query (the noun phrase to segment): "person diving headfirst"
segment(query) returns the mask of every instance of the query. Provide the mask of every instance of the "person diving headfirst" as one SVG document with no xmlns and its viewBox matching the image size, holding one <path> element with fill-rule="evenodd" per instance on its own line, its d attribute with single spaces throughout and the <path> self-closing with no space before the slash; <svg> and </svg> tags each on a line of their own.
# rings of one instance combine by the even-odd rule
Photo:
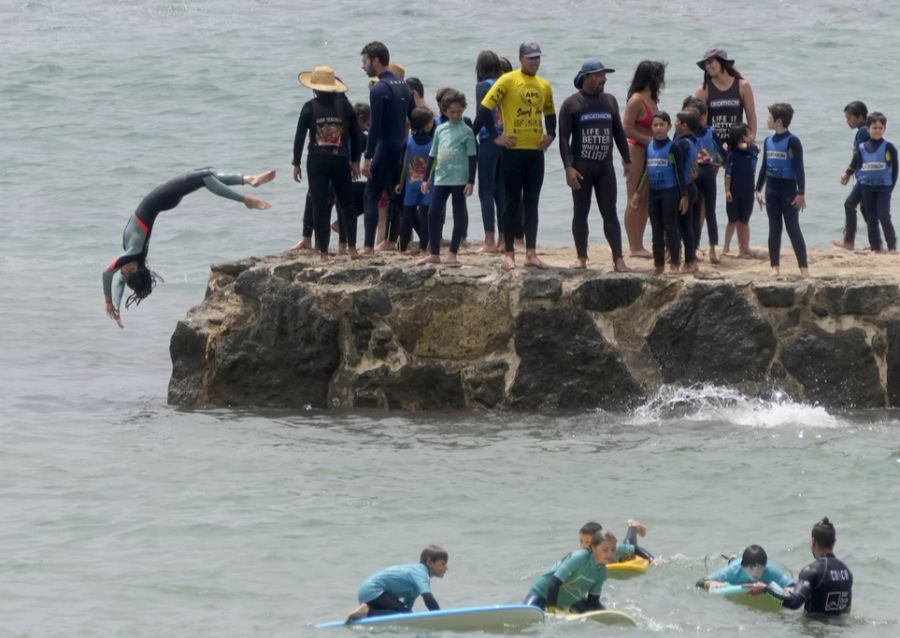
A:
<svg viewBox="0 0 900 638">
<path fill-rule="evenodd" d="M 152 292 L 158 277 L 146 264 L 150 237 L 157 215 L 161 212 L 175 208 L 181 201 L 183 197 L 204 187 L 217 195 L 240 202 L 252 209 L 267 209 L 272 206 L 269 202 L 247 195 L 243 195 L 227 187 L 238 185 L 259 186 L 273 180 L 277 172 L 273 169 L 254 175 L 216 172 L 212 167 L 193 170 L 171 179 L 157 187 L 143 199 L 127 223 L 123 235 L 124 254 L 111 262 L 104 272 L 102 278 L 107 316 L 123 328 L 120 313 L 121 302 L 126 283 L 133 292 L 125 302 L 126 308 L 138 304 Z"/>
</svg>

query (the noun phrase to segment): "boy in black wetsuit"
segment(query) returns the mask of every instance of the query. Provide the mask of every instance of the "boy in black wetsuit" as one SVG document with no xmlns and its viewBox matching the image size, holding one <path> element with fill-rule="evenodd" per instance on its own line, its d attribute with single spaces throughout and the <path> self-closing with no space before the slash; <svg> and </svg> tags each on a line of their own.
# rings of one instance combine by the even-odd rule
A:
<svg viewBox="0 0 900 638">
<path fill-rule="evenodd" d="M 845 222 L 844 232 L 842 240 L 831 240 L 834 246 L 853 251 L 857 227 L 856 210 L 858 206 L 865 222 L 866 218 L 865 206 L 862 199 L 861 185 L 857 182 L 844 202 Z M 853 145 L 854 154 L 861 144 L 869 140 L 869 136 L 866 122 L 868 115 L 867 105 L 860 101 L 852 101 L 845 106 L 844 113 L 848 127 L 855 130 L 855 135 Z M 850 178 L 842 173 L 840 180 L 842 185 L 846 185 Z"/>
<path fill-rule="evenodd" d="M 798 577 L 796 586 L 782 591 L 760 582 L 748 586 L 749 593 L 758 594 L 764 591 L 781 600 L 784 607 L 798 610 L 802 605 L 807 613 L 831 615 L 841 615 L 849 612 L 851 608 L 853 576 L 848 567 L 834 555 L 833 550 L 836 539 L 836 532 L 832 523 L 825 517 L 813 526 L 811 534 L 811 548 L 815 561 L 802 569 Z"/>
</svg>

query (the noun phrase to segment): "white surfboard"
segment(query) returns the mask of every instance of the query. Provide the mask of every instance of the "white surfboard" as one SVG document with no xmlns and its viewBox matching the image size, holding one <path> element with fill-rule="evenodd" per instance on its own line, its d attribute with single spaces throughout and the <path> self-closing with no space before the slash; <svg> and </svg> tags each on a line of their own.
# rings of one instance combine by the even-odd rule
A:
<svg viewBox="0 0 900 638">
<path fill-rule="evenodd" d="M 544 617 L 543 611 L 537 607 L 525 605 L 498 605 L 490 606 L 461 608 L 375 616 L 357 619 L 348 624 L 341 621 L 334 621 L 317 624 L 317 628 L 349 627 L 358 626 L 375 626 L 385 628 L 402 628 L 458 631 L 514 629 L 542 622 Z"/>
</svg>

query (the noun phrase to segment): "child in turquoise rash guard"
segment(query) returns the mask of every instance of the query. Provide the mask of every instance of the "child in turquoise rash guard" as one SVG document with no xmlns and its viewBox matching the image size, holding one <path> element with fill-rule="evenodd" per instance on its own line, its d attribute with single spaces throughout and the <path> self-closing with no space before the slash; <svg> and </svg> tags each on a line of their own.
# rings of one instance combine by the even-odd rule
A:
<svg viewBox="0 0 900 638">
<path fill-rule="evenodd" d="M 612 561 L 616 550 L 617 539 L 610 531 L 600 529 L 592 536 L 589 547 L 580 549 L 565 557 L 535 581 L 524 599 L 523 604 L 535 606 L 552 613 L 558 609 L 581 613 L 604 608 L 600 601 L 600 594 L 607 575 L 606 565 Z"/>
<path fill-rule="evenodd" d="M 345 623 L 360 617 L 410 612 L 415 601 L 420 595 L 428 610 L 438 610 L 439 606 L 430 589 L 430 581 L 432 577 L 442 578 L 447 570 L 448 554 L 446 550 L 435 545 L 429 545 L 422 550 L 419 563 L 394 566 L 380 571 L 368 577 L 360 586 L 358 592 L 359 606 L 345 616 Z"/>
<path fill-rule="evenodd" d="M 760 545 L 749 545 L 744 551 L 741 560 L 737 561 L 736 557 L 732 558 L 728 564 L 697 581 L 697 586 L 709 589 L 714 589 L 731 585 L 743 585 L 758 582 L 767 584 L 774 583 L 783 589 L 794 584 L 793 580 L 786 576 L 777 566 L 768 564 L 766 552 Z"/>
<path fill-rule="evenodd" d="M 476 170 L 476 145 L 473 130 L 462 120 L 466 104 L 465 96 L 456 90 L 447 89 L 441 98 L 441 107 L 448 120 L 436 128 L 425 175 L 430 175 L 433 167 L 434 173 L 434 191 L 431 196 L 428 217 L 429 241 L 429 255 L 418 261 L 418 264 L 440 263 L 440 245 L 443 209 L 448 197 L 452 197 L 453 211 L 453 230 L 447 263 L 456 263 L 456 256 L 465 233 L 468 215 L 465 198 L 473 193 Z M 421 187 L 422 193 L 429 193 L 429 181 L 423 181 Z"/>
</svg>

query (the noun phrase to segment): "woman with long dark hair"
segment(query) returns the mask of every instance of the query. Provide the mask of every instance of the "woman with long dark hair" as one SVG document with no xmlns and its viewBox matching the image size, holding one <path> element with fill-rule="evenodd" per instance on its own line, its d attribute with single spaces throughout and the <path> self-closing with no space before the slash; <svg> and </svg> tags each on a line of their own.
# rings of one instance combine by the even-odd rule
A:
<svg viewBox="0 0 900 638">
<path fill-rule="evenodd" d="M 640 167 L 644 164 L 646 144 L 652 139 L 651 126 L 653 115 L 657 112 L 661 91 L 665 85 L 665 63 L 657 61 L 644 60 L 637 66 L 628 92 L 628 96 L 622 117 L 622 122 L 628 141 L 633 167 Z M 624 218 L 624 226 L 629 244 L 630 256 L 634 257 L 649 258 L 653 255 L 643 247 L 643 239 L 648 219 L 648 193 L 647 189 L 640 196 L 636 206 L 633 200 L 641 174 L 640 169 L 630 170 L 626 167 L 627 202 Z"/>
<path fill-rule="evenodd" d="M 484 231 L 484 241 L 481 252 L 496 252 L 497 246 L 495 231 L 503 232 L 502 219 L 504 186 L 500 170 L 501 147 L 493 143 L 484 127 L 476 132 L 478 143 L 478 194 L 481 208 Z M 503 73 L 499 56 L 493 51 L 486 50 L 480 52 L 476 61 L 476 84 L 475 88 L 476 104 L 480 104 L 485 95 L 493 84 Z M 502 125 L 498 109 L 493 109 L 495 127 L 502 133 Z"/>
<path fill-rule="evenodd" d="M 267 201 L 238 193 L 227 187 L 242 184 L 257 187 L 274 179 L 276 173 L 274 169 L 259 174 L 245 176 L 240 174 L 216 172 L 211 167 L 194 170 L 174 178 L 157 187 L 143 199 L 127 223 L 123 235 L 124 254 L 113 261 L 103 273 L 102 281 L 106 304 L 106 313 L 121 329 L 120 307 L 125 285 L 132 289 L 132 293 L 125 302 L 126 308 L 138 304 L 151 293 L 158 279 L 157 275 L 146 266 L 150 236 L 158 213 L 177 207 L 183 197 L 204 187 L 217 195 L 240 202 L 250 209 L 268 209 L 271 205 Z"/>
</svg>

